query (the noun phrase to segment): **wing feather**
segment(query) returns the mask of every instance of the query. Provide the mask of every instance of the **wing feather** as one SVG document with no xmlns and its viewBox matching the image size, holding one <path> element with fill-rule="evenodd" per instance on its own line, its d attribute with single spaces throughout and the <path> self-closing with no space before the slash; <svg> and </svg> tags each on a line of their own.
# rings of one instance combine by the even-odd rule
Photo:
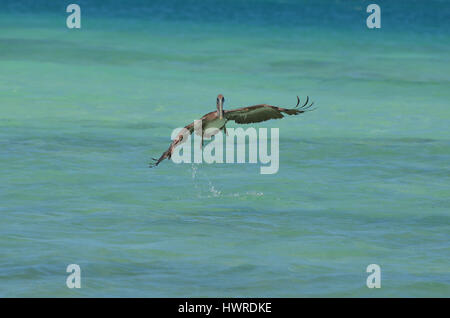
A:
<svg viewBox="0 0 450 318">
<path fill-rule="evenodd" d="M 225 111 L 225 119 L 232 120 L 239 124 L 244 124 L 261 122 L 266 120 L 282 118 L 284 117 L 279 110 L 268 105 L 257 105 L 253 106 L 246 107 L 230 110 Z"/>
<path fill-rule="evenodd" d="M 151 163 L 150 166 L 151 167 L 157 166 L 160 162 L 167 158 L 169 158 L 170 159 L 174 148 L 180 144 L 185 142 L 187 140 L 187 136 L 190 136 L 194 130 L 194 122 L 192 122 L 192 123 L 184 127 L 177 136 L 172 142 L 167 150 L 163 153 L 159 159 L 153 158 L 151 158 L 155 161 Z"/>
<path fill-rule="evenodd" d="M 272 119 L 279 119 L 284 117 L 283 113 L 284 114 L 291 115 L 297 115 L 313 109 L 309 109 L 313 104 L 308 105 L 309 96 L 304 105 L 299 108 L 292 108 L 291 109 L 274 106 L 266 104 L 261 104 L 252 106 L 244 107 L 232 110 L 225 111 L 225 116 L 228 120 L 232 120 L 239 124 L 243 124 L 256 123 L 266 121 Z M 300 101 L 298 97 L 297 98 L 298 101 L 296 107 L 298 107 Z"/>
</svg>

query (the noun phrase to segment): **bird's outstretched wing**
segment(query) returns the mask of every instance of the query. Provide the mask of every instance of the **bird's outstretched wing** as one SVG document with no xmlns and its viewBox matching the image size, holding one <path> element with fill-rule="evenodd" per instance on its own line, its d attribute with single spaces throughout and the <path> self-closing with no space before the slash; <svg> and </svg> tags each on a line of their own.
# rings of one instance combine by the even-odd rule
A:
<svg viewBox="0 0 450 318">
<path fill-rule="evenodd" d="M 299 97 L 297 95 L 297 105 L 291 109 L 274 106 L 263 104 L 245 107 L 240 108 L 232 110 L 226 110 L 224 116 L 227 120 L 232 120 L 239 124 L 243 124 L 256 123 L 266 121 L 272 119 L 278 119 L 284 117 L 283 113 L 290 115 L 297 115 L 314 109 L 311 109 L 314 103 L 309 104 L 309 97 L 307 97 L 306 102 L 300 107 L 298 107 L 300 103 Z"/>
<path fill-rule="evenodd" d="M 194 130 L 194 122 L 184 127 L 174 140 L 172 142 L 167 150 L 163 153 L 159 159 L 153 158 L 152 157 L 153 162 L 150 163 L 149 167 L 151 168 L 156 166 L 162 161 L 167 158 L 170 159 L 174 148 L 180 144 L 186 141 L 188 136 L 190 136 Z"/>
</svg>

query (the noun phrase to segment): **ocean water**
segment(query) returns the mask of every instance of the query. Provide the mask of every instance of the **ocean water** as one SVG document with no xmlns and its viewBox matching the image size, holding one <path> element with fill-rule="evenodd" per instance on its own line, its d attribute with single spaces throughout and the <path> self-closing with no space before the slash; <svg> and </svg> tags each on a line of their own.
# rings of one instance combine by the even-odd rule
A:
<svg viewBox="0 0 450 318">
<path fill-rule="evenodd" d="M 0 2 L 0 297 L 134 297 L 413 297 L 450 296 L 450 88 L 450 4 L 446 1 L 380 1 L 382 29 L 370 30 L 365 26 L 367 1 L 296 1 L 292 0 L 230 1 L 77 1 L 82 10 L 82 29 L 66 29 L 65 1 L 7 1 Z M 319 108 L 303 115 L 253 125 L 258 128 L 280 128 L 280 167 L 277 174 L 261 175 L 256 164 L 175 164 L 167 160 L 155 169 L 148 169 L 149 158 L 159 156 L 168 146 L 172 131 L 215 109 L 216 94 L 224 93 L 226 109 L 261 103 L 295 106 L 296 95 L 309 96 Z M 66 285 L 68 264 L 81 265 L 81 289 L 69 289 Z M 366 285 L 368 264 L 381 266 L 381 289 L 369 289 Z"/>
</svg>

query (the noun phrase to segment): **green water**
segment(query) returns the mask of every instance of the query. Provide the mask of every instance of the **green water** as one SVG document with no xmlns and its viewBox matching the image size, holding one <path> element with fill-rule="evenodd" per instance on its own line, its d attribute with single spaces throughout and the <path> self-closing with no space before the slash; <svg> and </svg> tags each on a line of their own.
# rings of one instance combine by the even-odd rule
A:
<svg viewBox="0 0 450 318">
<path fill-rule="evenodd" d="M 379 297 L 450 296 L 450 167 L 450 88 L 450 39 L 447 19 L 450 5 L 440 1 L 382 2 L 382 29 L 370 31 L 365 25 L 367 2 L 297 1 L 201 2 L 187 1 L 182 12 L 183 1 L 146 3 L 136 0 L 110 9 L 82 0 L 82 29 L 66 29 L 64 4 L 55 7 L 51 2 L 6 2 L 0 20 L 0 296 L 75 296 L 214 297 L 255 296 L 268 297 L 342 296 Z M 295 106 L 296 95 L 311 97 L 319 109 L 300 116 L 253 125 L 280 129 L 280 169 L 276 175 L 259 175 L 259 164 L 175 164 L 167 160 L 153 170 L 147 167 L 150 157 L 158 156 L 169 146 L 171 130 L 185 125 L 214 109 L 216 94 L 224 93 L 227 109 L 260 103 Z M 82 289 L 66 288 L 67 264 L 79 264 L 82 271 Z M 382 272 L 382 289 L 366 288 L 367 264 L 379 264 Z"/>
</svg>

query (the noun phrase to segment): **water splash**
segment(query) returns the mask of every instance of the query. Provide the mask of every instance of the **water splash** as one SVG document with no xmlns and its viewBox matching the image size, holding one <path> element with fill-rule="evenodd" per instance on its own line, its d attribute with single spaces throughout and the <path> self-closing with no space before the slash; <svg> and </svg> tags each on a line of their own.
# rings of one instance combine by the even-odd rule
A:
<svg viewBox="0 0 450 318">
<path fill-rule="evenodd" d="M 198 195 L 197 196 L 198 198 L 211 197 L 220 197 L 222 193 L 222 191 L 218 190 L 214 184 L 212 182 L 206 173 L 201 173 L 201 169 L 199 169 L 199 165 L 191 164 L 192 174 L 192 178 L 194 186 L 195 189 Z M 205 187 L 201 185 L 206 183 L 201 179 L 206 179 L 207 189 L 204 189 Z M 203 192 L 207 191 L 209 194 L 205 196 Z"/>
<path fill-rule="evenodd" d="M 216 197 L 220 197 L 221 195 L 221 191 L 215 189 L 214 184 L 213 186 L 210 180 L 209 183 L 209 190 L 215 198 Z"/>
<path fill-rule="evenodd" d="M 259 197 L 264 195 L 264 192 L 252 191 L 247 191 L 243 193 L 225 193 L 221 190 L 212 182 L 207 173 L 203 173 L 199 164 L 191 164 L 192 176 L 193 184 L 198 198 L 206 198 L 229 197 L 244 197 L 248 196 L 251 197 Z"/>
<path fill-rule="evenodd" d="M 191 165 L 192 171 L 192 178 L 194 181 L 197 173 L 198 168 L 192 163 Z"/>
</svg>

